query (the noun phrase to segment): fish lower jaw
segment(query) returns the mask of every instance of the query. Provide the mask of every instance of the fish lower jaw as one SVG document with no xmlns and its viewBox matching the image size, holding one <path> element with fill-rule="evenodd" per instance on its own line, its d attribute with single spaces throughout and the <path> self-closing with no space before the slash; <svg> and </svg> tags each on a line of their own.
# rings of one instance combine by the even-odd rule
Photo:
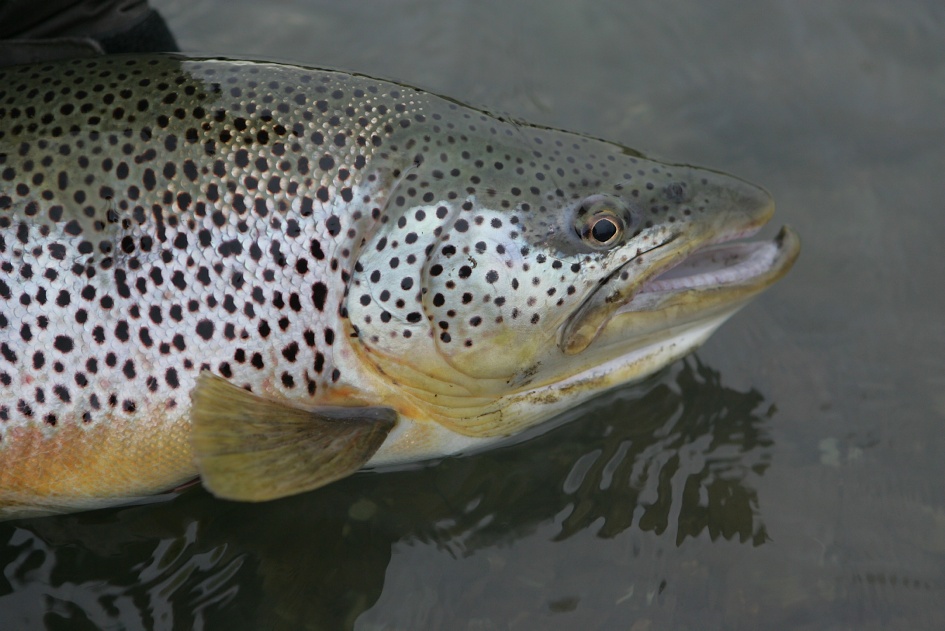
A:
<svg viewBox="0 0 945 631">
<path fill-rule="evenodd" d="M 641 380 L 690 353 L 703 344 L 717 329 L 744 305 L 739 304 L 700 319 L 673 326 L 636 343 L 619 354 L 620 344 L 614 344 L 608 348 L 606 338 L 599 339 L 592 348 L 598 347 L 600 356 L 612 355 L 612 359 L 606 359 L 547 388 L 553 388 L 565 396 L 571 391 L 582 391 L 586 395 L 569 403 L 580 402 L 605 390 L 624 384 Z"/>
<path fill-rule="evenodd" d="M 387 440 L 367 464 L 368 469 L 387 470 L 448 456 L 472 454 L 500 443 L 514 444 L 544 433 L 559 424 L 547 421 L 612 388 L 642 380 L 695 350 L 736 311 L 738 307 L 698 323 L 692 323 L 653 343 L 636 348 L 626 354 L 593 366 L 558 381 L 510 395 L 502 405 L 502 416 L 517 427 L 520 433 L 477 436 L 461 434 L 440 423 L 401 418 Z"/>
</svg>

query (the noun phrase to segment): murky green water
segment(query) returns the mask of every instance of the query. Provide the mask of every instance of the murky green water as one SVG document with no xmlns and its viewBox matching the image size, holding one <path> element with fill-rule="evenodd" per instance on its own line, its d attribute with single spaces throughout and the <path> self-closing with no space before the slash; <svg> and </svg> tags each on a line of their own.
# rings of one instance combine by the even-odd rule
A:
<svg viewBox="0 0 945 631">
<path fill-rule="evenodd" d="M 945 4 L 929 2 L 655 1 L 520 3 L 422 0 L 369 3 L 156 1 L 186 50 L 286 59 L 393 78 L 542 123 L 612 138 L 660 157 L 712 166 L 766 185 L 779 201 L 779 220 L 797 228 L 806 247 L 792 275 L 733 319 L 698 354 L 648 381 L 607 395 L 569 416 L 566 423 L 530 441 L 420 470 L 361 475 L 304 496 L 258 506 L 219 502 L 196 488 L 172 502 L 0 525 L 0 626 L 4 629 L 162 628 L 463 629 L 945 629 L 945 247 Z"/>
</svg>

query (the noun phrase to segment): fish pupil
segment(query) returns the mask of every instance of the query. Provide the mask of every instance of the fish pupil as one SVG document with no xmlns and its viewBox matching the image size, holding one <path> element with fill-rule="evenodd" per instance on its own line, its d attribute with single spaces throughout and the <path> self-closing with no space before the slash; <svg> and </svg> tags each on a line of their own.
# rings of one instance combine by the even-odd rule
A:
<svg viewBox="0 0 945 631">
<path fill-rule="evenodd" d="M 600 243 L 606 243 L 615 237 L 618 231 L 618 227 L 613 219 L 609 218 L 601 218 L 595 222 L 591 230 L 591 234 L 596 241 Z"/>
</svg>

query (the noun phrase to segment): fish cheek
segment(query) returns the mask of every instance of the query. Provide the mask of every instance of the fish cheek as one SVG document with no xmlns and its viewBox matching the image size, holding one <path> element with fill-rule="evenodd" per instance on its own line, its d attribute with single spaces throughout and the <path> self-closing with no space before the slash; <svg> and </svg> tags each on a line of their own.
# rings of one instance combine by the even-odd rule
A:
<svg viewBox="0 0 945 631">
<path fill-rule="evenodd" d="M 436 252 L 429 260 L 423 272 L 425 291 L 423 295 L 424 310 L 432 322 L 437 352 L 454 368 L 472 377 L 486 379 L 516 380 L 519 373 L 534 362 L 543 336 L 532 334 L 540 331 L 520 316 L 522 312 L 517 303 L 523 298 L 517 290 L 516 270 L 521 270 L 521 261 L 495 252 L 495 248 L 485 248 L 468 254 Z"/>
</svg>

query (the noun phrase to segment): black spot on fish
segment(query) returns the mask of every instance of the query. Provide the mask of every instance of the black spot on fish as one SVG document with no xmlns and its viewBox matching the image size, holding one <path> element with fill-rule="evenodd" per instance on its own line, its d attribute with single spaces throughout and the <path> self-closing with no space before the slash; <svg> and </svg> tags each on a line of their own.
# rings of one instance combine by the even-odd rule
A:
<svg viewBox="0 0 945 631">
<path fill-rule="evenodd" d="M 55 349 L 63 353 L 68 353 L 72 351 L 74 347 L 74 341 L 70 336 L 62 335 L 55 336 L 54 345 L 53 343 Z M 5 349 L 3 353 L 5 357 L 7 357 L 7 353 Z M 3 348 L 6 349 L 6 344 L 3 344 Z M 15 354 L 13 354 L 14 359 L 10 361 L 15 361 Z"/>
<path fill-rule="evenodd" d="M 335 215 L 331 215 L 326 221 L 325 226 L 331 236 L 337 236 L 340 232 L 341 228 L 340 219 Z"/>
<path fill-rule="evenodd" d="M 214 329 L 214 325 L 212 321 L 208 319 L 202 319 L 197 324 L 195 330 L 198 335 L 205 340 L 209 340 L 213 335 Z"/>
<path fill-rule="evenodd" d="M 316 308 L 320 311 L 324 311 L 325 303 L 328 291 L 327 286 L 321 282 L 317 282 L 313 285 L 312 296 L 313 302 Z"/>
<path fill-rule="evenodd" d="M 177 389 L 180 385 L 176 369 L 172 367 L 167 369 L 165 373 L 165 381 L 169 387 L 173 389 Z"/>
</svg>

